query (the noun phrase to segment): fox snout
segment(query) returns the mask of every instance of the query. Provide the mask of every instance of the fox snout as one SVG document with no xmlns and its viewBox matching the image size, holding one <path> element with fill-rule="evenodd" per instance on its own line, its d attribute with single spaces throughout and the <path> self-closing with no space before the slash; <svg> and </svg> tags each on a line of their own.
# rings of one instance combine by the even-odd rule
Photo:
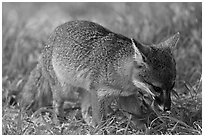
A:
<svg viewBox="0 0 204 137">
<path fill-rule="evenodd" d="M 162 111 L 170 111 L 171 109 L 171 102 L 170 91 L 163 90 L 160 94 L 160 95 L 155 97 L 155 100 L 159 107 Z"/>
</svg>

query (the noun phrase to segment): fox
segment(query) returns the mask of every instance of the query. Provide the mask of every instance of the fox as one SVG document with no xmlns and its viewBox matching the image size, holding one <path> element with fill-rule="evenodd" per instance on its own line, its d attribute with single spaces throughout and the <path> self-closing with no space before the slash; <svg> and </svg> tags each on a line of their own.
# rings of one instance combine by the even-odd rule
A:
<svg viewBox="0 0 204 137">
<path fill-rule="evenodd" d="M 105 119 L 108 112 L 108 107 L 114 99 L 118 99 L 118 104 L 131 113 L 134 113 L 142 116 L 143 115 L 140 103 L 137 97 L 140 93 L 147 95 L 153 100 L 162 111 L 170 111 L 171 107 L 171 92 L 175 85 L 176 73 L 176 63 L 173 55 L 173 51 L 176 46 L 180 36 L 179 31 L 164 41 L 157 44 L 146 45 L 139 42 L 133 38 L 129 38 L 118 33 L 115 33 L 99 24 L 94 22 L 83 20 L 73 20 L 58 26 L 50 36 L 43 49 L 37 66 L 31 74 L 21 96 L 22 96 L 21 103 L 24 106 L 41 95 L 46 104 L 52 104 L 54 109 L 57 114 L 63 116 L 63 106 L 65 101 L 80 101 L 82 115 L 86 122 L 93 126 L 97 126 Z M 47 88 L 43 91 L 35 91 L 31 90 L 29 85 L 36 85 L 42 78 Z M 36 103 L 38 104 L 33 106 L 35 109 L 43 104 Z M 48 98 L 52 98 L 52 102 L 47 101 Z M 91 107 L 91 115 L 89 110 Z"/>
</svg>

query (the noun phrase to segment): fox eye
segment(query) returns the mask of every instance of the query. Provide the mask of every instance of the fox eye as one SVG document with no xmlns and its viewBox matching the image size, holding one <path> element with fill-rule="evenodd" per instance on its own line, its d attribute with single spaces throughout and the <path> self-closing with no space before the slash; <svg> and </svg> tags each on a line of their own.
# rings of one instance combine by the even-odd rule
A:
<svg viewBox="0 0 204 137">
<path fill-rule="evenodd" d="M 153 89 L 158 93 L 161 93 L 162 92 L 162 88 L 152 85 Z"/>
<path fill-rule="evenodd" d="M 135 62 L 134 64 L 135 68 L 139 68 L 140 69 L 144 67 L 144 63 L 139 62 Z"/>
</svg>

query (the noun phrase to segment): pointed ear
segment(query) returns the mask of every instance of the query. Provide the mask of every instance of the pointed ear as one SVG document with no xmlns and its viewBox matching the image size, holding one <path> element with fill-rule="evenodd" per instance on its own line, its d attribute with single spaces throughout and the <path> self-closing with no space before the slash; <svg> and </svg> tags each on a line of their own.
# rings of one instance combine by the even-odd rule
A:
<svg viewBox="0 0 204 137">
<path fill-rule="evenodd" d="M 149 53 L 150 52 L 150 48 L 146 46 L 143 45 L 132 38 L 131 39 L 133 48 L 134 48 L 136 54 L 139 53 L 139 54 L 143 59 L 146 58 L 146 57 Z"/>
<path fill-rule="evenodd" d="M 178 42 L 180 37 L 180 33 L 178 32 L 172 36 L 166 40 L 167 41 L 162 42 L 162 47 L 168 47 L 172 49 L 174 49 L 176 47 L 177 43 Z"/>
<path fill-rule="evenodd" d="M 132 38 L 131 38 L 133 49 L 134 47 L 134 51 L 135 53 L 134 58 L 138 60 L 143 60 L 142 57 L 142 56 L 137 46 L 135 45 L 139 44 Z"/>
</svg>

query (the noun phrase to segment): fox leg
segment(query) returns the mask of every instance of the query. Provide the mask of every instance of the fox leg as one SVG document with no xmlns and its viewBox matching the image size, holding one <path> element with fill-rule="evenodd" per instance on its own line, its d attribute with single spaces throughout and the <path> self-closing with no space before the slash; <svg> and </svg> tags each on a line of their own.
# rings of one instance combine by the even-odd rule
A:
<svg viewBox="0 0 204 137">
<path fill-rule="evenodd" d="M 102 95 L 97 93 L 103 92 L 106 93 L 108 92 L 106 91 L 109 91 L 107 87 L 107 89 L 101 88 L 98 89 L 94 92 L 91 93 L 91 98 L 92 114 L 94 127 L 95 126 L 99 124 L 106 119 L 106 115 L 108 112 L 108 105 L 110 104 L 109 100 L 112 98 L 105 94 Z"/>
<path fill-rule="evenodd" d="M 91 106 L 91 102 L 90 93 L 84 91 L 82 94 L 83 94 L 82 97 L 81 104 L 81 108 L 82 116 L 85 122 L 89 125 L 93 125 L 93 122 L 89 112 L 89 110 Z"/>
<path fill-rule="evenodd" d="M 100 105 L 97 95 L 96 91 L 92 91 L 91 96 L 91 102 L 92 112 L 93 124 L 92 122 L 93 126 L 94 126 L 98 125 L 100 122 L 101 118 L 100 109 Z"/>
<path fill-rule="evenodd" d="M 58 84 L 54 86 L 53 91 L 53 105 L 56 113 L 61 117 L 65 117 L 64 114 L 64 108 L 63 108 L 65 100 L 66 101 L 72 103 L 76 103 L 79 99 L 80 93 L 79 95 L 78 88 L 75 87 L 69 84 L 64 84 L 62 85 L 58 83 Z"/>
<path fill-rule="evenodd" d="M 61 98 L 54 96 L 53 97 L 53 105 L 55 113 L 61 118 L 62 118 L 66 117 L 64 116 L 64 112 L 63 108 L 64 100 L 61 99 Z"/>
<path fill-rule="evenodd" d="M 58 116 L 62 118 L 64 117 L 64 113 L 63 109 L 64 99 L 61 97 L 60 92 L 63 92 L 60 90 L 63 90 L 62 86 L 58 83 L 56 83 L 56 84 L 52 86 L 53 100 L 53 107 L 54 111 Z"/>
</svg>

